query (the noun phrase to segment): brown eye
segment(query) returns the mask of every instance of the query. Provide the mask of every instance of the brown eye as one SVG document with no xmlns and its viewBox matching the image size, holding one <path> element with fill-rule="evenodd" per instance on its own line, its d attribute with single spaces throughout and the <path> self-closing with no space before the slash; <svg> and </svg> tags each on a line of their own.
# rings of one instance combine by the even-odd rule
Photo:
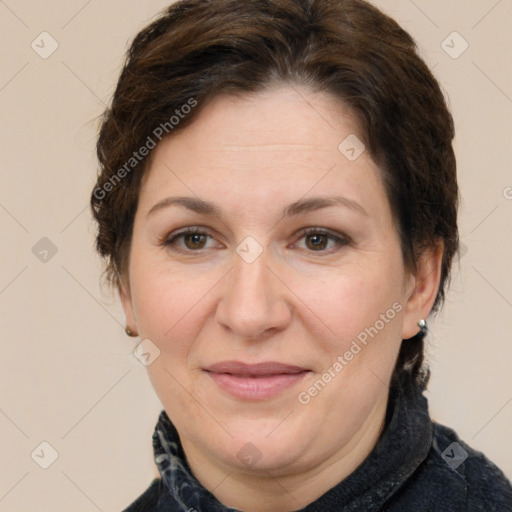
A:
<svg viewBox="0 0 512 512">
<path fill-rule="evenodd" d="M 309 249 L 314 250 L 324 250 L 327 246 L 329 237 L 325 235 L 321 234 L 314 234 L 310 235 L 306 235 L 306 245 Z"/>
<path fill-rule="evenodd" d="M 206 242 L 207 236 L 203 234 L 193 233 L 183 235 L 184 245 L 188 248 L 186 249 L 195 250 L 204 248 Z"/>
<path fill-rule="evenodd" d="M 174 234 L 169 235 L 166 239 L 162 240 L 162 245 L 179 252 L 201 252 L 199 251 L 210 249 L 215 247 L 215 239 L 205 231 L 197 228 L 190 228 Z"/>
<path fill-rule="evenodd" d="M 320 228 L 308 228 L 302 232 L 302 235 L 298 244 L 304 250 L 311 252 L 317 252 L 324 255 L 332 254 L 346 245 L 350 244 L 350 239 L 344 235 L 324 230 Z"/>
</svg>

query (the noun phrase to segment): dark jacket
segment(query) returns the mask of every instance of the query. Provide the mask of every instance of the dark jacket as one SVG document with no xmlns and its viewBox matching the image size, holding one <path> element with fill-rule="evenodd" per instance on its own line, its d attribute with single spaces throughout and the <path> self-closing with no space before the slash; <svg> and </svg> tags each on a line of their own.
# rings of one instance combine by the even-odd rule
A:
<svg viewBox="0 0 512 512">
<path fill-rule="evenodd" d="M 362 512 L 380 511 L 397 512 L 512 512 L 512 486 L 502 472 L 480 452 L 474 450 L 461 440 L 453 430 L 430 420 L 427 401 L 419 387 L 406 383 L 391 385 L 385 428 L 378 442 L 368 457 L 356 470 L 334 487 L 301 511 L 306 512 L 329 512 L 333 511 Z M 195 479 L 188 466 L 176 431 L 166 413 L 162 410 L 153 437 L 154 457 L 162 477 L 153 481 L 147 491 L 123 512 L 232 512 L 236 510 L 224 506 Z"/>
</svg>

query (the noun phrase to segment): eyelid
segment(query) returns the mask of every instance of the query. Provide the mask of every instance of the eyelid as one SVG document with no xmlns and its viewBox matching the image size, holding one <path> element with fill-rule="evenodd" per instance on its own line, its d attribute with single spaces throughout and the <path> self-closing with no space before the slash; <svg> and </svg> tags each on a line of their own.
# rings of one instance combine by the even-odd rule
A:
<svg viewBox="0 0 512 512">
<path fill-rule="evenodd" d="M 204 250 L 205 249 L 199 249 L 195 250 L 185 249 L 181 248 L 174 242 L 177 238 L 195 234 L 206 236 L 220 243 L 215 236 L 213 236 L 210 229 L 200 226 L 189 226 L 167 234 L 162 237 L 159 237 L 158 241 L 159 245 L 168 246 L 170 247 L 173 246 L 175 250 L 188 253 L 197 252 Z"/>
<path fill-rule="evenodd" d="M 351 238 L 345 234 L 332 231 L 326 228 L 314 227 L 307 227 L 300 231 L 300 235 L 301 237 L 312 234 L 317 234 L 321 235 L 326 236 L 337 241 L 341 243 L 347 244 L 352 242 Z"/>
</svg>

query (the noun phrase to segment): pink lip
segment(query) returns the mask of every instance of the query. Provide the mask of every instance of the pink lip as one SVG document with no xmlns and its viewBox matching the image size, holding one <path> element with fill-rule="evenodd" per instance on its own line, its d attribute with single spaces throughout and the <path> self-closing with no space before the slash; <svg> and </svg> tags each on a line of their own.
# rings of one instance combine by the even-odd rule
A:
<svg viewBox="0 0 512 512">
<path fill-rule="evenodd" d="M 252 365 L 236 361 L 227 361 L 208 366 L 205 370 L 217 385 L 226 392 L 238 398 L 250 400 L 263 400 L 275 396 L 299 382 L 309 370 L 296 366 L 273 362 L 265 362 Z"/>
</svg>

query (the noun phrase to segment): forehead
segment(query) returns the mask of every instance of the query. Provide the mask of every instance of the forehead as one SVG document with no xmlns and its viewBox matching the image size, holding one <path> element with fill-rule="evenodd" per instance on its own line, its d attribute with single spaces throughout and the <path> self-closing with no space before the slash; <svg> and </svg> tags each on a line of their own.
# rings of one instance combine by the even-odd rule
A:
<svg viewBox="0 0 512 512">
<path fill-rule="evenodd" d="M 257 150 L 263 146 L 278 150 L 280 144 L 289 147 L 296 145 L 329 151 L 337 151 L 340 135 L 357 134 L 359 138 L 363 138 L 353 113 L 335 97 L 325 92 L 314 92 L 304 87 L 280 84 L 261 92 L 242 95 L 221 95 L 216 97 L 205 106 L 195 122 L 188 129 L 187 139 L 195 141 L 202 145 L 202 149 L 214 149 L 222 147 L 236 150 L 238 146 L 247 149 L 253 148 Z M 178 132 L 178 139 L 184 132 Z"/>
<path fill-rule="evenodd" d="M 382 195 L 379 170 L 365 150 L 357 159 L 347 158 L 345 140 L 353 145 L 363 139 L 354 115 L 339 101 L 329 94 L 292 86 L 279 86 L 260 93 L 242 96 L 222 95 L 215 98 L 201 110 L 196 119 L 187 127 L 161 142 L 153 152 L 150 167 L 146 173 L 141 193 L 142 204 L 150 196 L 151 200 L 174 189 L 180 194 L 193 192 L 197 196 L 209 195 L 224 188 L 225 195 L 217 199 L 228 198 L 235 189 L 238 196 L 258 196 L 261 201 L 283 197 L 290 201 L 298 199 L 314 187 L 315 194 L 328 192 L 335 188 L 363 199 L 363 195 Z M 370 197 L 368 201 L 376 201 L 377 197 Z"/>
</svg>

